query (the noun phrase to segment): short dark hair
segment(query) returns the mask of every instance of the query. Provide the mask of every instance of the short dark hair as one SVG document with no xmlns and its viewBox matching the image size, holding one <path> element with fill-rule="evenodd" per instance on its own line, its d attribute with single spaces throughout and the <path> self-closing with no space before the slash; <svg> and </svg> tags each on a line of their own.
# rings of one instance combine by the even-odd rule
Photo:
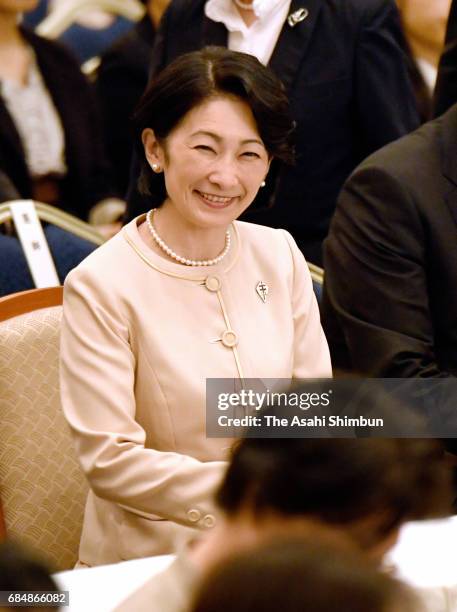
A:
<svg viewBox="0 0 457 612">
<path fill-rule="evenodd" d="M 267 439 L 247 437 L 235 445 L 227 473 L 217 493 L 217 501 L 222 510 L 229 516 L 249 507 L 257 517 L 272 512 L 292 516 L 302 515 L 320 520 L 326 523 L 344 527 L 370 517 L 378 517 L 372 542 L 360 542 L 366 548 L 380 541 L 405 521 L 445 515 L 451 511 L 451 472 L 441 443 L 433 439 L 385 439 L 381 438 L 349 439 L 308 438 L 304 439 Z M 318 390 L 321 383 L 307 383 L 306 390 Z M 359 394 L 357 402 L 366 404 L 371 397 Z M 277 409 L 272 408 L 270 412 L 278 414 Z"/>
<path fill-rule="evenodd" d="M 396 610 L 412 612 L 417 609 L 415 598 L 401 583 L 386 574 L 380 572 L 361 555 L 352 550 L 321 542 L 298 538 L 293 541 L 280 539 L 237 553 L 214 567 L 204 578 L 195 596 L 191 612 L 247 612 L 253 610 L 264 612 L 311 610 L 315 612 L 332 612 L 339 609 L 355 612 L 389 612 Z"/>
<path fill-rule="evenodd" d="M 283 86 L 277 77 L 253 56 L 247 54 L 231 51 L 223 47 L 207 47 L 202 50 L 182 55 L 170 64 L 151 81 L 133 116 L 134 139 L 141 165 L 138 189 L 141 194 L 151 196 L 153 205 L 160 205 L 166 197 L 164 178 L 162 174 L 154 174 L 145 160 L 141 137 L 143 129 L 152 128 L 158 140 L 163 142 L 189 111 L 211 98 L 221 95 L 235 96 L 246 102 L 253 113 L 260 135 L 269 155 L 290 164 L 293 160 L 292 134 L 294 127 L 289 111 L 289 103 Z"/>
</svg>

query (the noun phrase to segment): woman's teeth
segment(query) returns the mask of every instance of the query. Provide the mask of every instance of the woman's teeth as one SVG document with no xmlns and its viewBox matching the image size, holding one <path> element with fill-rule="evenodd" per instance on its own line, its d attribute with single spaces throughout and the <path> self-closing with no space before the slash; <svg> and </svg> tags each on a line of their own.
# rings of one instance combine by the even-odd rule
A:
<svg viewBox="0 0 457 612">
<path fill-rule="evenodd" d="M 230 197 L 227 197 L 217 196 L 200 192 L 199 192 L 202 197 L 207 200 L 211 202 L 216 203 L 225 204 L 229 202 L 234 198 Z"/>
</svg>

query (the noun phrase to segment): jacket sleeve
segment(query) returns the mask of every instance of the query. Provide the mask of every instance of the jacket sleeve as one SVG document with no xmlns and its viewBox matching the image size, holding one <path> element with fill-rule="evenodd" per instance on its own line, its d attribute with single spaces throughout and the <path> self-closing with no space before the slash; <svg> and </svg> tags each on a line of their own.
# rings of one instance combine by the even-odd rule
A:
<svg viewBox="0 0 457 612">
<path fill-rule="evenodd" d="M 192 457 L 173 452 L 164 452 L 145 447 L 146 432 L 135 419 L 135 358 L 131 348 L 129 324 L 125 319 L 122 306 L 94 276 L 79 268 L 68 275 L 65 285 L 61 345 L 61 394 L 63 410 L 73 433 L 77 452 L 83 469 L 95 494 L 101 498 L 118 504 L 123 508 L 144 518 L 162 518 L 193 527 L 204 527 L 204 523 L 188 517 L 189 507 L 197 508 L 202 515 L 214 512 L 212 495 L 223 474 L 225 461 L 201 462 Z"/>
<path fill-rule="evenodd" d="M 324 321 L 326 330 L 338 328 L 342 333 L 349 359 L 348 363 L 341 362 L 338 345 L 328 334 L 335 368 L 350 367 L 360 373 L 373 377 L 437 377 L 449 375 L 440 370 L 435 358 L 433 326 L 428 294 L 426 271 L 425 232 L 412 192 L 405 183 L 377 164 L 367 164 L 355 171 L 343 188 L 325 245 Z"/>
<path fill-rule="evenodd" d="M 386 144 L 416 129 L 419 124 L 419 116 L 413 89 L 407 69 L 404 37 L 401 27 L 398 10 L 393 0 L 368 3 L 363 22 L 358 33 L 355 62 L 355 91 L 357 110 L 360 161 Z"/>
<path fill-rule="evenodd" d="M 332 370 L 328 345 L 320 321 L 319 309 L 314 292 L 310 273 L 303 255 L 290 234 L 284 230 L 280 230 L 284 233 L 292 255 L 293 269 L 292 307 L 293 312 L 295 341 L 294 348 L 293 378 L 332 378 Z"/>
</svg>

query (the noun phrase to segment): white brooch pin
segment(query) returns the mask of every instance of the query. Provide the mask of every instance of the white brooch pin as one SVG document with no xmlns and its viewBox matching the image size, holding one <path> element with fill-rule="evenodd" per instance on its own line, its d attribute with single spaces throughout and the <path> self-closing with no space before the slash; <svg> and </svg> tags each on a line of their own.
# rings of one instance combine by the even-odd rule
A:
<svg viewBox="0 0 457 612">
<path fill-rule="evenodd" d="M 299 23 L 303 21 L 308 17 L 309 13 L 308 9 L 304 8 L 301 8 L 290 14 L 287 18 L 288 26 L 293 27 Z"/>
</svg>

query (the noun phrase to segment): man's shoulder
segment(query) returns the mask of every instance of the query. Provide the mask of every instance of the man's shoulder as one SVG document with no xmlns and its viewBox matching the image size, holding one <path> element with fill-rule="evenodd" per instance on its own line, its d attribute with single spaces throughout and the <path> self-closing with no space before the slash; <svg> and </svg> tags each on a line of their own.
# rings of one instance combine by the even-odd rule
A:
<svg viewBox="0 0 457 612">
<path fill-rule="evenodd" d="M 366 158 L 354 171 L 353 176 L 369 170 L 380 169 L 393 176 L 404 177 L 410 176 L 420 181 L 422 169 L 427 174 L 440 169 L 443 150 L 443 135 L 448 128 L 454 126 L 456 146 L 457 149 L 457 105 L 449 117 L 441 117 L 423 125 L 416 130 L 386 145 Z"/>
<path fill-rule="evenodd" d="M 445 115 L 425 124 L 415 131 L 385 146 L 368 157 L 358 166 L 347 180 L 340 194 L 332 225 L 333 231 L 342 224 L 353 229 L 355 225 L 364 226 L 372 231 L 374 226 L 383 227 L 387 233 L 392 231 L 391 224 L 403 225 L 411 229 L 419 218 L 435 222 L 447 208 L 441 206 L 451 188 L 455 188 L 456 172 L 452 171 L 454 159 L 457 155 L 457 105 Z M 417 232 L 420 225 L 415 225 Z"/>
</svg>

